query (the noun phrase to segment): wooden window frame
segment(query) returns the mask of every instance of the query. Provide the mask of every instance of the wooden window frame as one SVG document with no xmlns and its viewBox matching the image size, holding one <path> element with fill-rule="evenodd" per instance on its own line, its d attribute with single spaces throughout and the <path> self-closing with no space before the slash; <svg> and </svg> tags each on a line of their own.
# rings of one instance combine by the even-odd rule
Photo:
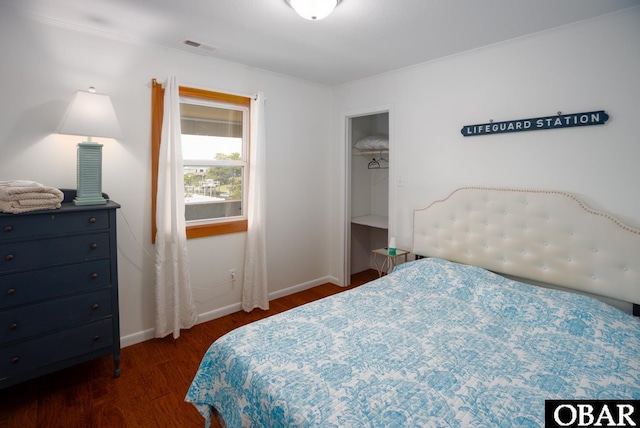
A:
<svg viewBox="0 0 640 428">
<path fill-rule="evenodd" d="M 152 79 L 151 145 L 152 171 L 152 240 L 154 244 L 157 230 L 156 219 L 158 174 L 158 170 L 162 125 L 164 110 L 164 88 L 156 79 Z M 214 223 L 207 224 L 187 225 L 186 230 L 187 239 L 242 232 L 247 232 L 248 222 L 245 218 L 241 220 L 218 221 Z M 180 96 L 223 102 L 243 106 L 250 107 L 250 98 L 241 96 L 187 87 L 179 86 L 179 92 Z M 242 201 L 246 210 L 246 200 Z M 244 155 L 248 159 L 248 153 Z"/>
</svg>

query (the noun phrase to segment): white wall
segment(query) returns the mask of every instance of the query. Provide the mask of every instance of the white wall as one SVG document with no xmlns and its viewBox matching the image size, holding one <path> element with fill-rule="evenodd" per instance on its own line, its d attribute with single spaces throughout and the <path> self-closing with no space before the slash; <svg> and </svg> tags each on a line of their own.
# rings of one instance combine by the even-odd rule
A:
<svg viewBox="0 0 640 428">
<path fill-rule="evenodd" d="M 272 295 L 285 294 L 293 288 L 303 288 L 327 281 L 329 245 L 327 230 L 329 226 L 329 151 L 326 143 L 330 137 L 332 91 L 327 87 L 201 56 L 80 33 L 11 15 L 7 7 L 0 15 L 0 68 L 0 180 L 27 179 L 62 188 L 75 188 L 75 144 L 83 139 L 55 134 L 55 130 L 74 92 L 92 86 L 111 97 L 125 137 L 120 141 L 106 140 L 103 150 L 103 190 L 122 206 L 118 218 L 121 331 L 125 345 L 150 337 L 154 315 L 153 290 L 153 266 L 150 224 L 150 80 L 175 74 L 181 84 L 241 94 L 252 94 L 260 90 L 266 94 L 267 170 L 267 241 L 269 289 Z M 191 275 L 199 312 L 208 318 L 239 309 L 245 237 L 244 233 L 190 240 Z M 230 267 L 238 270 L 239 278 L 234 287 L 228 280 Z"/>
<path fill-rule="evenodd" d="M 111 97 L 126 138 L 105 144 L 103 189 L 122 206 L 118 224 L 121 325 L 124 345 L 146 338 L 153 326 L 153 267 L 150 228 L 150 80 L 176 74 L 182 84 L 249 95 L 261 89 L 267 96 L 267 189 L 268 273 L 272 297 L 344 276 L 345 147 L 344 114 L 389 108 L 392 146 L 390 233 L 397 237 L 399 247 L 410 246 L 412 209 L 443 197 L 457 187 L 470 185 L 548 188 L 573 192 L 597 209 L 607 209 L 633 225 L 640 227 L 639 169 L 635 166 L 640 156 L 636 124 L 640 115 L 640 7 L 605 17 L 332 88 L 205 57 L 83 34 L 0 13 L 0 179 L 31 179 L 58 187 L 75 188 L 76 138 L 54 134 L 74 91 L 93 85 Z M 233 288 L 227 281 L 230 268 L 242 269 L 245 234 L 220 236 L 189 241 L 193 282 L 200 312 L 206 319 L 239 308 L 241 280 Z M 459 132 L 463 125 L 550 115 L 556 112 L 571 113 L 603 109 L 612 117 L 602 126 L 463 138 Z M 394 186 L 400 177 L 404 186 Z"/>
<path fill-rule="evenodd" d="M 460 186 L 479 186 L 554 189 L 572 192 L 596 209 L 606 209 L 632 225 L 640 228 L 640 183 L 638 122 L 640 118 L 640 8 L 636 7 L 592 20 L 503 43 L 337 87 L 334 114 L 337 128 L 331 156 L 339 160 L 344 154 L 344 116 L 354 110 L 364 110 L 380 105 L 391 105 L 392 142 L 390 235 L 396 236 L 400 248 L 411 248 L 412 210 L 444 197 Z M 463 137 L 460 132 L 463 125 L 554 115 L 559 111 L 567 114 L 605 109 L 611 118 L 604 126 L 597 126 L 470 137 Z M 333 240 L 332 275 L 342 278 L 344 253 L 340 239 Z M 337 194 L 333 206 L 333 228 L 344 230 L 344 194 Z M 344 189 L 344 159 L 334 165 L 335 189 Z M 396 186 L 400 178 L 404 186 Z"/>
</svg>

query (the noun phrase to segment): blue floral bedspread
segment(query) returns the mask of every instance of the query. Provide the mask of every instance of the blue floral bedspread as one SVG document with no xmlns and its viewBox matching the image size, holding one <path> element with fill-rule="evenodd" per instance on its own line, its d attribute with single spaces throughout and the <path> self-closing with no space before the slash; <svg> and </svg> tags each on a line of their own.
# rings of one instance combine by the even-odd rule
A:
<svg viewBox="0 0 640 428">
<path fill-rule="evenodd" d="M 260 427 L 544 427 L 544 407 L 546 399 L 640 399 L 640 320 L 590 297 L 527 285 L 499 276 L 480 268 L 452 263 L 439 259 L 425 259 L 400 265 L 392 274 L 350 290 L 236 329 L 216 341 L 206 353 L 185 399 L 195 405 L 209 425 L 212 406 L 221 414 L 229 428 L 245 426 Z"/>
</svg>

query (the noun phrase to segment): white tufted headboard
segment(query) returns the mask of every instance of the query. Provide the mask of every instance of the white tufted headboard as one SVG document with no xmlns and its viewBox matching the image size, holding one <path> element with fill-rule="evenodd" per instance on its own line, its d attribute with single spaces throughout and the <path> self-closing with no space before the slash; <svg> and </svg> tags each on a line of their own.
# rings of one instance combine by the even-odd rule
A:
<svg viewBox="0 0 640 428">
<path fill-rule="evenodd" d="M 412 252 L 417 255 L 442 258 L 461 263 L 480 266 L 492 271 L 579 290 L 640 305 L 640 230 L 627 226 L 610 215 L 590 209 L 576 197 L 565 192 L 504 189 L 463 188 L 454 191 L 446 199 L 434 202 L 428 207 L 414 210 L 414 226 Z"/>
</svg>

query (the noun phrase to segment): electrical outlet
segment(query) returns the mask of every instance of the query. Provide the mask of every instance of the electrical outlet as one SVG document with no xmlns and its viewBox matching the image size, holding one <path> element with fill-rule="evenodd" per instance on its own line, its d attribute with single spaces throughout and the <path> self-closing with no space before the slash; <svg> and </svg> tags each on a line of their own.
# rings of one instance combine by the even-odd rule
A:
<svg viewBox="0 0 640 428">
<path fill-rule="evenodd" d="M 234 269 L 230 269 L 229 271 L 231 278 L 232 281 L 235 281 L 236 279 L 236 270 Z"/>
</svg>

